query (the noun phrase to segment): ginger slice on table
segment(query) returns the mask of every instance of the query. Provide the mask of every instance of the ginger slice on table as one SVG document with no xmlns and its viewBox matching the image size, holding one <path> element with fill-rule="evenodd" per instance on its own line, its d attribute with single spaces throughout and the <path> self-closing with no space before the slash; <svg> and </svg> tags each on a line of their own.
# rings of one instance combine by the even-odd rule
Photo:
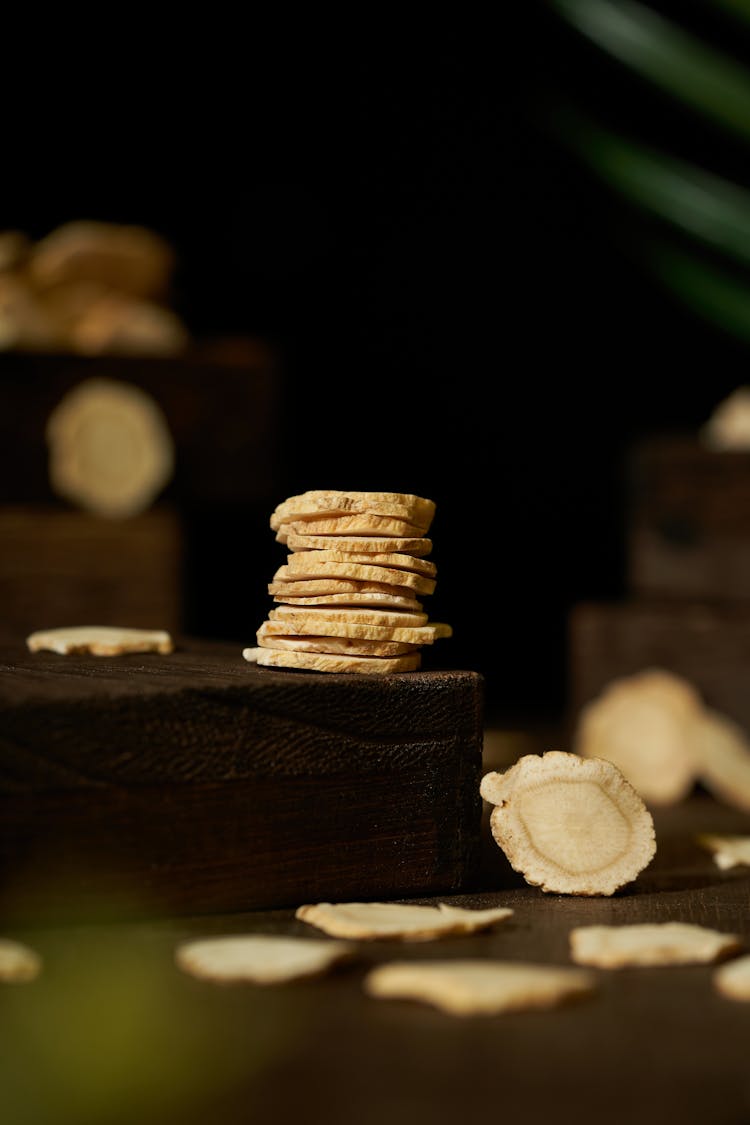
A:
<svg viewBox="0 0 750 1125">
<path fill-rule="evenodd" d="M 327 941 L 290 936 L 244 934 L 192 940 L 183 943 L 175 949 L 175 963 L 184 972 L 200 979 L 221 983 L 249 982 L 259 984 L 275 984 L 323 974 L 339 962 L 353 956 L 355 947 L 343 942 Z"/>
<path fill-rule="evenodd" d="M 36 952 L 24 944 L 10 939 L 0 938 L 0 982 L 7 983 L 15 983 L 30 982 L 38 977 L 42 969 L 42 959 Z"/>
<path fill-rule="evenodd" d="M 415 1000 L 424 1002 L 455 1016 L 487 1016 L 509 1011 L 553 1008 L 593 993 L 597 987 L 593 975 L 577 969 L 528 963 L 484 960 L 451 960 L 447 961 L 409 961 L 385 963 L 370 971 L 364 979 L 364 990 L 373 997 Z"/>
<path fill-rule="evenodd" d="M 721 994 L 731 999 L 750 1002 L 750 954 L 731 961 L 715 970 L 713 977 L 714 985 Z"/>
<path fill-rule="evenodd" d="M 716 865 L 722 870 L 727 870 L 737 866 L 745 865 L 750 866 L 750 836 L 729 835 L 705 833 L 697 836 L 697 842 L 712 854 Z"/>
<path fill-rule="evenodd" d="M 471 933 L 487 929 L 512 915 L 513 909 L 501 907 L 473 910 L 440 903 L 436 906 L 376 902 L 324 903 L 303 905 L 296 910 L 296 917 L 334 937 L 362 940 L 386 940 L 425 941 L 449 935 Z"/>
<path fill-rule="evenodd" d="M 742 938 L 697 925 L 675 922 L 663 923 L 631 924 L 607 926 L 601 925 L 578 927 L 570 932 L 571 958 L 578 964 L 608 969 L 642 966 L 665 966 L 715 962 L 742 949 Z"/>
<path fill-rule="evenodd" d="M 512 866 L 529 883 L 547 892 L 580 895 L 611 895 L 621 886 L 632 881 L 650 862 L 657 851 L 652 817 L 638 793 L 612 763 L 552 750 L 542 755 L 525 755 L 504 773 L 490 772 L 483 777 L 480 787 L 481 796 L 494 806 L 490 820 L 492 835 Z"/>
</svg>

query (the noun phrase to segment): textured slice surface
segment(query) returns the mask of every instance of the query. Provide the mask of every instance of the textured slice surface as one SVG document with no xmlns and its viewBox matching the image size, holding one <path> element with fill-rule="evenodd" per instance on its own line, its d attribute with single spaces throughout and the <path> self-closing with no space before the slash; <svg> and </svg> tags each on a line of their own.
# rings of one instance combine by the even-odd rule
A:
<svg viewBox="0 0 750 1125">
<path fill-rule="evenodd" d="M 420 652 L 394 657 L 380 657 L 346 656 L 318 653 L 291 651 L 279 651 L 261 648 L 257 651 L 256 661 L 257 665 L 301 669 L 322 672 L 374 674 L 384 674 L 413 671 L 420 667 L 421 657 Z"/>
<path fill-rule="evenodd" d="M 93 655 L 108 656 L 130 653 L 156 652 L 166 654 L 172 652 L 174 647 L 170 634 L 166 631 L 97 626 L 74 626 L 34 632 L 27 637 L 27 646 L 31 652 L 46 650 L 62 654 L 75 654 L 88 653 Z"/>
<path fill-rule="evenodd" d="M 294 606 L 280 605 L 269 611 L 269 619 L 275 621 L 285 621 L 303 624 L 308 622 L 323 621 L 337 623 L 357 624 L 396 628 L 409 627 L 422 627 L 428 623 L 428 615 L 424 613 L 412 613 L 400 610 L 358 609 L 354 607 L 314 606 L 306 609 Z"/>
<path fill-rule="evenodd" d="M 296 917 L 334 937 L 362 940 L 387 940 L 424 941 L 454 934 L 475 932 L 486 929 L 511 916 L 514 910 L 507 908 L 494 908 L 482 910 L 469 910 L 441 903 L 436 906 L 375 902 L 323 903 L 299 906 Z"/>
<path fill-rule="evenodd" d="M 293 551 L 316 550 L 333 550 L 351 552 L 356 554 L 385 553 L 396 553 L 407 554 L 414 557 L 423 557 L 429 555 L 434 547 L 430 538 L 418 537 L 359 536 L 302 534 L 290 531 L 286 536 L 286 545 Z"/>
<path fill-rule="evenodd" d="M 570 934 L 571 957 L 576 963 L 608 969 L 636 966 L 659 966 L 714 962 L 743 948 L 740 937 L 691 924 L 670 922 L 611 926 L 587 926 L 574 929 Z"/>
</svg>

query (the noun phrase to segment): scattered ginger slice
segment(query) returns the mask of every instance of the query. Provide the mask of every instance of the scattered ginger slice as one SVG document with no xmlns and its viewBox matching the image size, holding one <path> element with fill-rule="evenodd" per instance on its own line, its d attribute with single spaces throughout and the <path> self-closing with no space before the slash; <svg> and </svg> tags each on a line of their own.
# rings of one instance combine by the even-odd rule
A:
<svg viewBox="0 0 750 1125">
<path fill-rule="evenodd" d="M 730 999 L 741 1001 L 750 1002 L 750 954 L 735 959 L 715 970 L 713 977 L 714 985 L 721 994 Z"/>
<path fill-rule="evenodd" d="M 502 907 L 472 910 L 441 903 L 437 906 L 374 902 L 354 903 L 324 903 L 303 905 L 298 908 L 295 916 L 335 937 L 362 940 L 383 940 L 426 941 L 449 935 L 470 933 L 488 929 L 513 914 L 513 909 Z"/>
<path fill-rule="evenodd" d="M 638 793 L 613 764 L 604 760 L 586 759 L 570 753 L 551 751 L 541 755 L 524 755 L 505 773 L 486 773 L 480 784 L 481 797 L 495 805 L 490 820 L 492 835 L 512 866 L 529 884 L 539 886 L 543 891 L 577 895 L 608 895 L 632 880 L 651 862 L 656 850 L 653 819 Z"/>
<path fill-rule="evenodd" d="M 599 925 L 579 927 L 570 932 L 571 958 L 578 964 L 608 969 L 642 966 L 665 966 L 715 962 L 742 949 L 742 940 L 736 935 L 723 933 L 697 925 L 675 922 L 603 926 Z"/>
<path fill-rule="evenodd" d="M 750 836 L 711 834 L 706 833 L 698 836 L 697 841 L 701 846 L 712 853 L 716 865 L 722 870 L 727 870 L 734 867 L 744 865 L 750 866 Z"/>
</svg>

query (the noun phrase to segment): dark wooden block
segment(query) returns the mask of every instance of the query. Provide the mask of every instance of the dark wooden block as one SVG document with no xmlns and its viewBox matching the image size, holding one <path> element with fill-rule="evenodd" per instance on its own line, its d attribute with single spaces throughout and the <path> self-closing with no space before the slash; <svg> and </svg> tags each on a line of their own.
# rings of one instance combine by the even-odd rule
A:
<svg viewBox="0 0 750 1125">
<path fill-rule="evenodd" d="M 192 913 L 288 906 L 319 899 L 366 899 L 459 891 L 472 881 L 479 855 L 483 680 L 475 671 L 438 670 L 387 676 L 330 675 L 259 668 L 243 661 L 239 647 L 186 640 L 171 656 L 71 657 L 26 653 L 22 645 L 4 649 L 0 673 L 0 844 L 3 910 L 14 917 L 48 918 L 113 910 L 138 913 Z"/>
<path fill-rule="evenodd" d="M 627 603 L 583 603 L 574 608 L 569 621 L 570 706 L 573 716 L 613 678 L 657 666 L 685 677 L 700 690 L 708 704 L 722 711 L 750 730 L 750 607 L 741 605 L 723 606 L 689 602 L 682 603 L 635 601 Z"/>
<path fill-rule="evenodd" d="M 122 520 L 107 520 L 82 512 L 41 505 L 0 507 L 0 631 L 23 636 L 34 630 L 83 623 L 167 629 L 172 632 L 183 631 L 183 528 L 179 513 L 162 506 L 136 517 Z"/>
<path fill-rule="evenodd" d="M 692 437 L 668 436 L 651 438 L 634 448 L 629 464 L 628 559 L 628 586 L 637 596 L 750 601 L 750 453 L 710 451 Z"/>
</svg>

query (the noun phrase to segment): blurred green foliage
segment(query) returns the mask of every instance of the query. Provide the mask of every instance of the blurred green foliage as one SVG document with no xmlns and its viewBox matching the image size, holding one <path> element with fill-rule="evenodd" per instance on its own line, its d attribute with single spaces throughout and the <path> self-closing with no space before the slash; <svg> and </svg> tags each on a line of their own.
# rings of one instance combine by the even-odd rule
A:
<svg viewBox="0 0 750 1125">
<path fill-rule="evenodd" d="M 637 104 L 643 108 L 642 130 L 635 121 L 627 135 L 602 122 L 593 104 L 562 100 L 552 119 L 560 138 L 614 195 L 647 218 L 640 228 L 639 256 L 652 275 L 682 302 L 718 328 L 741 340 L 750 340 L 750 191 L 710 166 L 717 146 L 702 159 L 687 159 L 673 150 L 673 137 L 666 136 L 656 145 L 646 142 L 649 89 L 655 98 L 666 96 L 683 109 L 686 120 L 697 119 L 730 145 L 750 144 L 750 70 L 738 56 L 701 41 L 692 31 L 647 5 L 630 0 L 550 0 L 560 19 L 639 85 Z M 714 0 L 713 6 L 727 21 L 727 38 L 747 32 L 750 17 L 748 0 Z M 600 108 L 607 105 L 607 89 L 595 88 L 595 105 Z"/>
</svg>

